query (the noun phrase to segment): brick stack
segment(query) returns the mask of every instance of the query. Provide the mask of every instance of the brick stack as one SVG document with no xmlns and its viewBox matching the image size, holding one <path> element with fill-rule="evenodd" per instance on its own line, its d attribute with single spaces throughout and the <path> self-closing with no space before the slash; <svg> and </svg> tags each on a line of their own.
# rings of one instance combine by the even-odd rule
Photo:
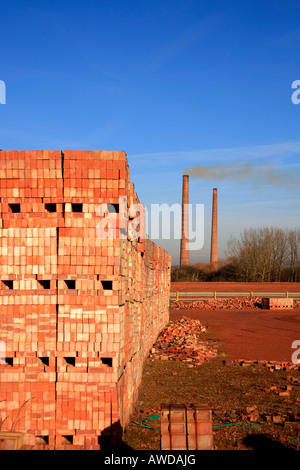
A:
<svg viewBox="0 0 300 470">
<path fill-rule="evenodd" d="M 279 298 L 273 297 L 275 298 L 262 298 L 262 308 L 267 309 L 293 309 L 294 305 L 294 300 L 291 298 Z"/>
<path fill-rule="evenodd" d="M 170 284 L 170 257 L 140 232 L 138 237 L 130 237 L 130 229 L 138 217 L 131 210 L 137 207 L 143 211 L 129 177 L 129 170 L 125 152 L 68 151 L 64 153 L 47 151 L 8 152 L 0 151 L 1 218 L 0 223 L 0 340 L 5 343 L 6 351 L 5 363 L 1 365 L 0 386 L 0 417 L 3 421 L 2 430 L 26 431 L 26 445 L 36 448 L 48 446 L 58 449 L 68 448 L 101 449 L 119 442 L 122 430 L 128 421 L 141 379 L 143 362 L 158 334 L 168 320 L 168 307 Z M 113 229 L 101 230 L 111 216 L 117 221 Z"/>
<path fill-rule="evenodd" d="M 183 450 L 213 450 L 212 410 L 206 405 L 179 405 L 174 404 L 170 405 L 161 405 L 161 450 L 172 450 L 176 451 Z"/>
</svg>

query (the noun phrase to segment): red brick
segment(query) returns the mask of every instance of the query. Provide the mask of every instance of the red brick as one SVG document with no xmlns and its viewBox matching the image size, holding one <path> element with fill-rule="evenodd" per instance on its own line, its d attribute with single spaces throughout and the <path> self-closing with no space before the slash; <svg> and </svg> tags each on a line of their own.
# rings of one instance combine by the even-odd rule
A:
<svg viewBox="0 0 300 470">
<path fill-rule="evenodd" d="M 0 400 L 13 396 L 16 407 L 11 417 L 15 416 L 29 393 L 31 398 L 24 408 L 25 412 L 19 426 L 30 434 L 48 436 L 49 444 L 69 449 L 82 445 L 99 449 L 98 438 L 104 430 L 119 421 L 123 428 L 128 421 L 139 386 L 143 362 L 152 344 L 152 340 L 167 322 L 170 280 L 170 257 L 149 240 L 145 240 L 142 246 L 134 241 L 125 240 L 125 250 L 120 250 L 120 240 L 98 240 L 95 227 L 99 220 L 96 214 L 96 203 L 118 203 L 119 196 L 127 196 L 130 205 L 139 201 L 129 180 L 129 170 L 124 152 L 64 151 L 64 181 L 62 177 L 62 157 L 60 151 L 0 151 L 0 159 L 6 163 L 0 168 L 1 207 L 0 232 L 0 280 L 14 281 L 14 289 L 7 292 L 7 285 L 0 283 L 0 325 L 5 332 L 7 355 L 13 359 L 13 366 L 3 366 Z M 69 212 L 70 203 L 85 204 L 83 213 Z M 101 286 L 101 280 L 112 280 L 114 289 L 105 292 Z M 126 279 L 131 283 L 130 302 L 125 303 Z M 62 435 L 73 435 L 73 444 L 63 445 Z M 133 328 L 136 315 L 141 317 L 140 332 Z M 20 204 L 20 213 L 13 213 L 8 204 Z M 49 212 L 44 204 L 56 204 L 56 212 Z M 67 288 L 65 281 L 75 281 L 75 289 Z M 38 280 L 50 282 L 50 287 L 44 288 Z M 159 303 L 162 314 L 158 317 L 155 307 Z M 79 432 L 83 433 L 84 439 L 75 439 Z M 185 427 L 178 421 L 178 432 Z M 164 288 L 157 292 L 157 283 Z M 129 267 L 128 254 L 132 257 Z"/>
</svg>

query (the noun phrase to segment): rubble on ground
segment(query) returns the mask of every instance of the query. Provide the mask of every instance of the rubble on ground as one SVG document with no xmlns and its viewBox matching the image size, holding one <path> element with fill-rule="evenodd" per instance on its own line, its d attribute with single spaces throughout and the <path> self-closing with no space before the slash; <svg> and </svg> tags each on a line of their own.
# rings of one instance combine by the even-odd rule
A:
<svg viewBox="0 0 300 470">
<path fill-rule="evenodd" d="M 257 297 L 239 297 L 214 299 L 194 300 L 185 300 L 171 301 L 170 308 L 179 309 L 177 308 L 184 309 L 234 309 L 241 310 L 247 308 L 261 308 L 262 303 L 262 299 Z"/>
<path fill-rule="evenodd" d="M 288 371 L 289 370 L 300 370 L 300 364 L 296 364 L 289 362 L 268 361 L 264 360 L 253 360 L 237 359 L 235 360 L 225 360 L 224 359 L 223 364 L 227 366 L 236 366 L 249 367 L 259 365 L 263 366 L 271 372 L 278 370 Z"/>
<path fill-rule="evenodd" d="M 275 424 L 284 424 L 285 427 L 295 427 L 295 428 L 300 426 L 300 416 L 298 412 L 294 413 L 289 411 L 282 413 L 271 413 L 259 412 L 258 406 L 254 405 L 252 406 L 248 406 L 244 409 L 220 410 L 213 410 L 214 417 L 216 416 L 215 420 L 222 421 L 226 421 L 226 423 L 244 422 L 257 423 L 273 422 Z"/>
<path fill-rule="evenodd" d="M 191 319 L 186 317 L 180 319 L 169 323 L 161 332 L 154 346 L 151 351 L 150 357 L 162 360 L 170 360 L 186 362 L 192 367 L 200 365 L 206 360 L 212 359 L 218 355 L 218 352 L 215 346 L 201 338 L 200 335 L 206 332 L 207 328 L 198 320 Z"/>
<path fill-rule="evenodd" d="M 177 309 L 198 309 L 214 310 L 227 309 L 232 310 L 257 309 L 262 309 L 262 297 L 255 297 L 247 296 L 245 297 L 219 298 L 214 299 L 190 300 L 179 299 L 178 301 L 174 300 L 170 302 L 170 308 Z M 300 308 L 300 301 L 294 299 L 293 308 Z"/>
</svg>

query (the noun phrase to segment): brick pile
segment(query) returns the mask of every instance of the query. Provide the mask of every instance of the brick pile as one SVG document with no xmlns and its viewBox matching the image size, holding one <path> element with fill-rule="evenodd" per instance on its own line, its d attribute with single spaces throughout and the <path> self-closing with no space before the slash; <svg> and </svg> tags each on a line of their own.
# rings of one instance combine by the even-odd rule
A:
<svg viewBox="0 0 300 470">
<path fill-rule="evenodd" d="M 237 423 L 241 424 L 246 421 L 257 423 L 261 425 L 266 422 L 270 423 L 271 422 L 278 424 L 285 423 L 286 426 L 294 424 L 295 428 L 299 423 L 300 417 L 298 412 L 287 411 L 282 413 L 275 412 L 274 414 L 264 412 L 260 412 L 257 405 L 251 405 L 253 406 L 248 406 L 243 409 L 233 409 L 228 411 L 224 410 L 213 411 L 213 415 L 216 415 L 215 420 L 223 424 L 227 423 Z"/>
<path fill-rule="evenodd" d="M 206 405 L 161 405 L 161 450 L 171 450 L 175 451 L 184 450 L 213 450 L 212 410 Z"/>
<path fill-rule="evenodd" d="M 267 309 L 273 310 L 274 309 L 292 309 L 294 306 L 294 300 L 291 298 L 262 298 L 262 308 Z"/>
<path fill-rule="evenodd" d="M 218 351 L 216 347 L 203 339 L 203 333 L 205 333 L 207 329 L 200 321 L 188 318 L 184 316 L 180 319 L 169 323 L 160 333 L 155 344 L 151 351 L 151 355 L 154 359 L 179 361 L 188 363 L 190 367 L 201 365 L 204 361 L 212 359 L 218 355 Z"/>
<path fill-rule="evenodd" d="M 26 448 L 85 449 L 103 449 L 118 445 L 122 432 L 129 419 L 141 379 L 143 362 L 160 331 L 168 321 L 171 259 L 166 252 L 155 245 L 140 231 L 140 237 L 131 237 L 128 230 L 135 219 L 128 211 L 136 204 L 143 211 L 130 178 L 125 152 L 87 151 L 10 151 L 0 151 L 0 339 L 5 345 L 5 358 L 0 366 L 0 416 L 3 430 L 26 431 Z M 99 235 L 99 224 L 107 222 L 110 216 L 116 219 L 115 228 L 107 227 L 107 236 Z M 124 202 L 125 216 L 122 211 Z"/>
<path fill-rule="evenodd" d="M 177 309 L 183 309 L 187 310 L 192 309 L 210 310 L 219 309 L 217 310 L 226 309 L 230 310 L 257 309 L 257 308 L 264 309 L 296 309 L 300 308 L 300 301 L 292 298 L 264 298 L 247 296 L 249 297 L 237 297 L 201 300 L 174 300 L 170 302 L 170 308 Z"/>
<path fill-rule="evenodd" d="M 284 371 L 295 370 L 300 370 L 300 365 L 290 362 L 283 361 L 283 362 L 276 361 L 258 360 L 235 359 L 236 360 L 223 360 L 223 364 L 227 366 L 232 366 L 251 367 L 260 366 L 264 367 L 271 372 L 280 370 Z"/>
<path fill-rule="evenodd" d="M 169 306 L 174 309 L 187 309 L 185 310 L 194 309 L 210 310 L 217 309 L 242 310 L 246 308 L 262 308 L 261 298 L 247 296 L 249 297 L 234 297 L 226 299 L 222 298 L 218 299 L 196 300 L 184 300 L 172 301 Z"/>
</svg>

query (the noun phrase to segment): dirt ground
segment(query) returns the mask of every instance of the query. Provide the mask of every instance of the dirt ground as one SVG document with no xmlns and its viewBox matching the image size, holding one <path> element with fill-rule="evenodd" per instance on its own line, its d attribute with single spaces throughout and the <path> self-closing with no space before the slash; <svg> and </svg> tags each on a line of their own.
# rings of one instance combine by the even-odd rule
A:
<svg viewBox="0 0 300 470">
<path fill-rule="evenodd" d="M 300 311 L 280 311 L 273 312 L 256 309 L 252 311 L 180 310 L 170 309 L 170 320 L 176 320 L 183 316 L 198 319 L 209 328 L 201 335 L 202 339 L 218 347 L 220 355 L 195 367 L 178 360 L 157 360 L 150 355 L 145 362 L 139 396 L 130 422 L 125 429 L 123 443 L 128 448 L 138 450 L 160 450 L 160 404 L 205 403 L 213 409 L 213 437 L 215 450 L 259 450 L 272 453 L 276 450 L 299 450 L 299 430 L 294 426 L 286 426 L 286 422 L 299 420 L 300 384 L 300 370 L 279 370 L 271 372 L 259 364 L 250 367 L 226 366 L 229 359 L 237 359 L 286 362 L 291 362 L 291 344 L 293 340 L 300 339 Z M 253 420 L 245 420 L 242 415 L 249 407 L 255 409 L 258 416 Z M 288 396 L 281 396 L 279 392 L 286 390 L 288 386 L 292 386 Z"/>
<path fill-rule="evenodd" d="M 200 320 L 202 324 L 217 331 L 218 341 L 222 343 L 225 353 L 232 359 L 279 361 L 291 362 L 291 355 L 296 350 L 291 348 L 292 344 L 295 340 L 300 340 L 300 309 L 286 310 L 278 310 L 274 311 L 270 310 L 255 309 L 243 311 L 221 310 L 200 310 L 192 309 L 190 310 L 172 310 L 170 316 L 170 320 L 175 320 L 184 316 L 194 319 Z"/>
<path fill-rule="evenodd" d="M 159 412 L 161 403 L 207 403 L 213 409 L 213 424 L 214 448 L 222 450 L 262 450 L 266 451 L 299 449 L 299 430 L 295 427 L 277 420 L 283 416 L 285 421 L 298 420 L 300 393 L 300 371 L 278 370 L 272 373 L 258 364 L 251 367 L 228 367 L 223 361 L 239 359 L 261 361 L 292 362 L 292 343 L 296 340 L 300 340 L 300 309 L 282 310 L 275 311 L 258 308 L 248 308 L 244 310 L 218 309 L 200 309 L 190 308 L 181 310 L 170 308 L 170 321 L 175 321 L 183 316 L 199 320 L 208 330 L 203 334 L 203 338 L 220 348 L 220 355 L 196 367 L 192 367 L 180 361 L 165 361 L 153 359 L 150 354 L 145 363 L 138 401 L 132 416 L 132 420 L 125 429 L 123 443 L 131 449 L 144 450 L 158 450 L 160 446 Z M 300 292 L 300 284 L 277 283 L 172 283 L 172 292 L 176 291 L 279 292 Z M 241 413 L 250 406 L 256 408 L 258 415 L 255 421 L 243 421 Z M 285 389 L 292 383 L 290 396 L 282 396 L 277 392 Z M 290 383 L 290 375 L 295 380 Z"/>
<path fill-rule="evenodd" d="M 223 345 L 225 352 L 231 359 L 264 360 L 284 361 L 291 362 L 291 356 L 294 351 L 291 346 L 295 340 L 300 340 L 300 309 L 286 310 L 275 310 L 250 309 L 245 311 L 223 310 L 208 310 L 192 309 L 171 311 L 170 318 L 175 320 L 185 315 L 191 318 L 200 320 L 203 324 L 213 327 L 218 331 L 220 341 Z M 200 282 L 171 282 L 171 291 L 193 292 L 197 291 L 202 292 L 261 292 L 300 292 L 300 283 L 266 283 Z"/>
</svg>

